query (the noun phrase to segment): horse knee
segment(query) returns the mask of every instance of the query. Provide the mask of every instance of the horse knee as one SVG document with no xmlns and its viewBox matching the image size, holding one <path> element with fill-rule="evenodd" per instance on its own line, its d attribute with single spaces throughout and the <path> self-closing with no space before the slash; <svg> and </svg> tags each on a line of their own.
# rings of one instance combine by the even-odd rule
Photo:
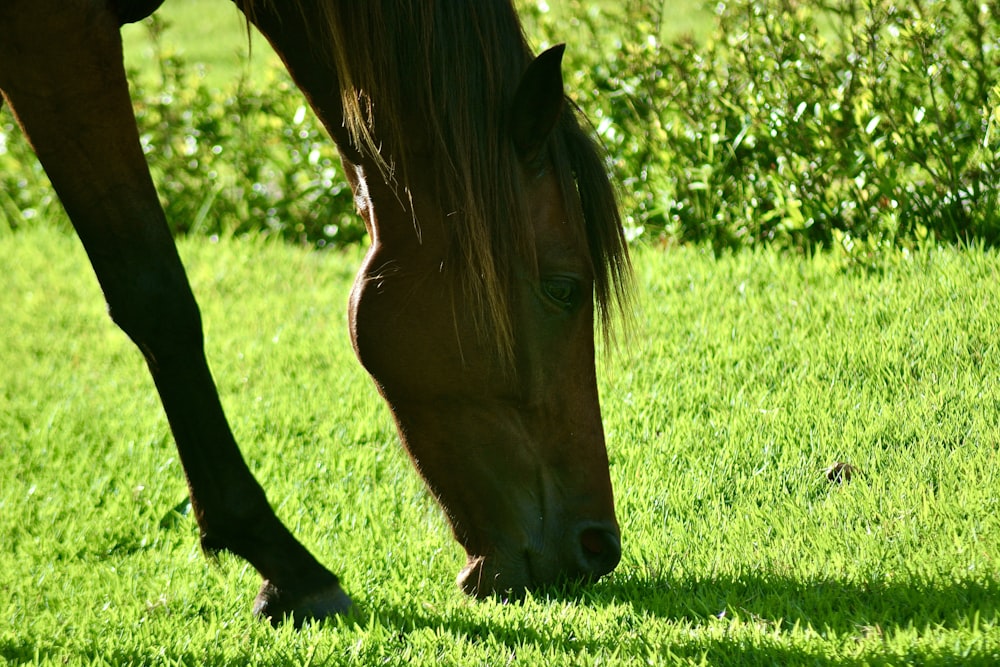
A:
<svg viewBox="0 0 1000 667">
<path fill-rule="evenodd" d="M 112 285 L 105 284 L 104 289 L 110 317 L 142 351 L 150 363 L 189 354 L 193 351 L 200 351 L 203 345 L 202 323 L 199 309 L 183 272 L 146 270 L 139 274 L 117 281 Z"/>
</svg>

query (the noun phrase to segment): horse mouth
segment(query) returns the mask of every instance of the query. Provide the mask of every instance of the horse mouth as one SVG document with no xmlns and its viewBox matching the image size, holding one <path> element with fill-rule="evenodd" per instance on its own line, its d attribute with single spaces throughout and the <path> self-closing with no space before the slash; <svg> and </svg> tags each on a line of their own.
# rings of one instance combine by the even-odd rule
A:
<svg viewBox="0 0 1000 667">
<path fill-rule="evenodd" d="M 495 597 L 506 600 L 521 599 L 527 590 L 568 583 L 591 584 L 615 569 L 620 559 L 621 550 L 619 534 L 601 529 L 590 528 L 586 539 L 581 541 L 583 546 L 578 552 L 578 559 L 572 564 L 528 548 L 515 552 L 506 559 L 496 556 L 469 556 L 466 565 L 459 573 L 456 580 L 458 585 L 466 594 L 481 599 Z"/>
<path fill-rule="evenodd" d="M 528 551 L 522 551 L 517 558 L 511 559 L 501 565 L 497 563 L 495 558 L 469 555 L 467 563 L 458 574 L 456 581 L 458 585 L 466 594 L 479 599 L 494 597 L 505 599 L 519 599 L 524 597 L 525 591 L 539 585 L 532 571 L 531 559 Z"/>
</svg>

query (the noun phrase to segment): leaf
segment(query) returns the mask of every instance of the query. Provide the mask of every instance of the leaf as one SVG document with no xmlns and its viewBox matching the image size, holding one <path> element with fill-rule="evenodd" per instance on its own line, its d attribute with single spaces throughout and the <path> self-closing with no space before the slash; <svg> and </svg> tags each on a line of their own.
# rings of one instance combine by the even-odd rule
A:
<svg viewBox="0 0 1000 667">
<path fill-rule="evenodd" d="M 183 523 L 190 514 L 192 509 L 190 497 L 185 497 L 182 501 L 170 509 L 161 519 L 159 523 L 160 528 L 166 530 L 174 528 Z"/>
</svg>

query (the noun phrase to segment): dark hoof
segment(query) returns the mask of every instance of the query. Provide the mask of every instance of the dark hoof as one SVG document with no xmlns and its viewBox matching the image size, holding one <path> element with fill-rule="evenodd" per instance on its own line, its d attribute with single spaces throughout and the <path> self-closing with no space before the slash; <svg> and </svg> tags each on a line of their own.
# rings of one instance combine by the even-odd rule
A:
<svg viewBox="0 0 1000 667">
<path fill-rule="evenodd" d="M 839 484 L 850 482 L 855 475 L 860 475 L 860 470 L 853 465 L 843 462 L 837 462 L 826 469 L 825 473 L 827 481 Z"/>
<path fill-rule="evenodd" d="M 307 620 L 319 620 L 339 616 L 347 616 L 356 610 L 353 602 L 337 583 L 324 589 L 305 595 L 293 595 L 282 591 L 266 579 L 254 601 L 253 612 L 256 617 L 266 619 L 276 628 L 280 623 L 290 620 L 297 629 Z"/>
</svg>

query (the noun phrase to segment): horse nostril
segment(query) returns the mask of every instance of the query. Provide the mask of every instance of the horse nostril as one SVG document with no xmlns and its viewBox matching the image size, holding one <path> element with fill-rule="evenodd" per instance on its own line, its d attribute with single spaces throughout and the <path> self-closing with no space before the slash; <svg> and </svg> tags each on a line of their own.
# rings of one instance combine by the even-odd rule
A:
<svg viewBox="0 0 1000 667">
<path fill-rule="evenodd" d="M 580 541 L 586 553 L 594 555 L 600 555 L 607 549 L 607 542 L 605 533 L 598 529 L 589 528 L 584 530 L 581 534 Z"/>
<path fill-rule="evenodd" d="M 621 549 L 618 531 L 605 524 L 590 524 L 580 527 L 578 537 L 579 550 L 577 556 L 578 564 L 583 574 L 597 578 L 613 571 L 621 559 Z"/>
</svg>

